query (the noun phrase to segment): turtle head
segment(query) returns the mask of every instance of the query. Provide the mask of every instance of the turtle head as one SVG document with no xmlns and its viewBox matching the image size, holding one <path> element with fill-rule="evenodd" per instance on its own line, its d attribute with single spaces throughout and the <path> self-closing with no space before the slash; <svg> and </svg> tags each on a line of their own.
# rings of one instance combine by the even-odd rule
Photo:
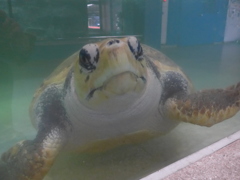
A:
<svg viewBox="0 0 240 180">
<path fill-rule="evenodd" d="M 79 53 L 79 59 L 74 68 L 74 75 L 76 92 L 82 104 L 94 109 L 103 109 L 107 107 L 108 111 L 113 106 L 119 110 L 119 106 L 126 107 L 140 97 L 144 90 L 146 85 L 147 75 L 146 64 L 143 55 L 143 50 L 139 42 L 136 37 L 126 37 L 128 38 L 116 39 L 108 39 L 98 43 L 84 45 Z"/>
</svg>

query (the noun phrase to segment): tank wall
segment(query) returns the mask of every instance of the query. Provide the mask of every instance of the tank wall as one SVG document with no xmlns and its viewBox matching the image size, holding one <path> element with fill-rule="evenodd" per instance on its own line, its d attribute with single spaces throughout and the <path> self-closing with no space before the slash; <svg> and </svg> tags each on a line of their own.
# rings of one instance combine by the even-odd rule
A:
<svg viewBox="0 0 240 180">
<path fill-rule="evenodd" d="M 167 43 L 165 44 L 172 45 L 188 45 L 209 44 L 217 42 L 223 42 L 224 37 L 224 33 L 226 22 L 227 7 L 228 1 L 224 0 L 219 1 L 213 0 L 206 1 L 204 0 L 169 0 L 168 13 L 168 26 Z"/>
<path fill-rule="evenodd" d="M 229 0 L 229 3 L 227 15 L 227 19 L 225 33 L 224 41 L 226 42 L 240 40 L 240 1 L 238 0 Z"/>
</svg>

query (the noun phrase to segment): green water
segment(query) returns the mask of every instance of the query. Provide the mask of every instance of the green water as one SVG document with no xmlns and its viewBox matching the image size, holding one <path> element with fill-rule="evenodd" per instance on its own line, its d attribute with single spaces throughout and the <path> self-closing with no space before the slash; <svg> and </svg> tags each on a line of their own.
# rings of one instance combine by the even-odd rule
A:
<svg viewBox="0 0 240 180">
<path fill-rule="evenodd" d="M 131 145 L 113 150 L 103 154 L 85 155 L 64 154 L 57 160 L 48 177 L 55 179 L 62 179 L 78 177 L 82 179 L 97 179 L 98 176 L 102 179 L 133 179 L 138 178 L 167 165 L 198 150 L 211 144 L 216 141 L 229 135 L 239 130 L 240 126 L 240 113 L 229 120 L 209 128 L 201 127 L 189 124 L 183 123 L 167 135 L 147 142 L 139 145 Z M 57 49 L 61 50 L 65 49 L 61 56 L 66 57 L 79 48 L 80 44 L 72 46 L 68 49 L 63 46 L 55 47 L 55 50 L 45 55 L 41 55 L 46 51 L 43 47 L 37 46 L 33 55 L 28 61 L 21 65 L 12 64 L 3 66 L 1 73 L 5 73 L 2 77 L 1 96 L 1 110 L 0 143 L 0 151 L 1 153 L 18 141 L 24 139 L 31 139 L 35 136 L 36 132 L 29 121 L 28 110 L 29 105 L 34 92 L 41 83 L 44 78 L 61 62 Z M 239 58 L 240 46 L 235 44 L 226 44 L 224 45 L 211 45 L 192 47 L 179 48 L 173 47 L 163 47 L 162 50 L 176 61 L 185 71 L 192 80 L 197 89 L 216 87 L 218 88 L 225 87 L 234 83 L 238 82 L 240 75 L 240 65 Z"/>
<path fill-rule="evenodd" d="M 125 6 L 125 13 L 121 12 L 118 7 L 120 0 L 112 4 L 112 12 L 118 12 L 109 19 L 109 26 L 105 32 L 102 24 L 99 25 L 98 14 L 92 9 L 88 11 L 82 7 L 88 1 L 81 1 L 79 6 L 75 6 L 76 1 L 56 3 L 58 1 L 52 1 L 48 5 L 46 1 L 33 1 L 28 4 L 22 0 L 18 5 L 15 1 L 12 5 L 13 14 L 24 30 L 36 34 L 37 39 L 34 48 L 29 57 L 17 59 L 12 57 L 6 56 L 0 58 L 0 155 L 17 142 L 26 139 L 33 139 L 37 131 L 33 128 L 28 115 L 28 109 L 32 98 L 35 91 L 46 77 L 50 74 L 59 63 L 74 52 L 80 49 L 84 44 L 98 40 L 96 37 L 102 36 L 137 35 L 140 39 L 144 39 L 144 31 L 142 13 L 144 6 L 143 1 L 129 1 L 121 6 Z M 137 179 L 168 165 L 217 141 L 239 130 L 240 128 L 240 113 L 229 120 L 209 128 L 201 127 L 185 123 L 181 123 L 178 127 L 168 134 L 141 144 L 124 146 L 101 154 L 85 155 L 87 154 L 70 154 L 64 153 L 59 157 L 47 176 L 44 180 L 85 179 L 101 179 L 108 180 Z M 182 47 L 161 47 L 161 51 L 167 55 L 180 65 L 192 81 L 197 90 L 208 88 L 222 88 L 231 85 L 240 81 L 240 45 L 233 43 L 223 44 Z M 87 18 L 91 19 L 90 28 L 80 26 L 88 23 Z M 119 16 L 128 20 L 125 25 L 119 21 Z M 134 26 L 132 22 L 137 16 L 139 20 Z M 45 7 L 46 11 L 41 13 L 40 9 Z M 88 4 L 95 3 L 99 1 L 89 1 Z M 103 29 L 99 31 L 93 28 L 98 28 L 99 26 Z M 110 1 L 101 1 L 103 5 Z M 54 15 L 47 17 L 46 13 Z M 61 27 L 62 22 L 69 22 L 62 25 Z M 70 26 L 72 22 L 76 26 Z M 8 6 L 1 1 L 2 5 Z M 3 9 L 7 12 L 7 7 Z M 72 15 L 76 18 L 71 19 Z"/>
</svg>

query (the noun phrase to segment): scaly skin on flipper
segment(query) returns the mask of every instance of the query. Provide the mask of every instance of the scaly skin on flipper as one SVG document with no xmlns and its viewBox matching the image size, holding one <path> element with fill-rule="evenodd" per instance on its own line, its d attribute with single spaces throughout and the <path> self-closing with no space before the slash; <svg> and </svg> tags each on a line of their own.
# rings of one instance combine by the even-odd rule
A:
<svg viewBox="0 0 240 180">
<path fill-rule="evenodd" d="M 62 103 L 61 95 L 58 90 L 55 86 L 47 89 L 46 95 L 41 98 L 38 108 L 39 117 L 41 118 L 41 122 L 38 125 L 38 134 L 34 140 L 29 140 L 18 143 L 3 154 L 1 158 L 0 169 L 0 180 L 42 180 L 51 167 L 53 163 L 57 156 L 64 146 L 67 141 L 67 133 L 70 127 L 70 124 L 67 120 L 66 113 Z"/>
<path fill-rule="evenodd" d="M 168 99 L 165 105 L 167 110 L 167 114 L 170 118 L 203 126 L 208 126 L 208 127 L 220 122 L 233 116 L 240 110 L 240 83 L 237 84 L 225 89 L 218 89 L 206 90 L 198 92 L 188 95 L 180 95 L 173 98 Z"/>
<path fill-rule="evenodd" d="M 64 144 L 65 138 L 60 130 L 56 129 L 57 130 L 53 130 L 43 138 L 41 133 L 40 137 L 37 136 L 34 140 L 29 140 L 20 142 L 15 145 L 2 155 L 0 162 L 0 179 L 3 180 L 42 180 L 51 167 L 55 159 L 61 150 Z"/>
</svg>

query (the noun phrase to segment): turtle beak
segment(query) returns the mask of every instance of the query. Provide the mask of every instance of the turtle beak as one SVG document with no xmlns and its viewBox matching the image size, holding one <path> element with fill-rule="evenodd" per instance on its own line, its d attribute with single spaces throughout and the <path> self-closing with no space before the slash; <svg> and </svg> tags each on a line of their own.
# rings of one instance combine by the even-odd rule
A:
<svg viewBox="0 0 240 180">
<path fill-rule="evenodd" d="M 128 93 L 139 93 L 144 89 L 146 82 L 146 78 L 142 76 L 140 77 L 139 77 L 135 74 L 131 72 L 126 72 L 119 74 L 112 77 L 107 81 L 101 87 L 91 90 L 87 96 L 86 99 L 89 100 L 95 95 L 93 94 L 103 93 L 105 96 L 110 97 L 117 96 L 121 96 Z"/>
</svg>

